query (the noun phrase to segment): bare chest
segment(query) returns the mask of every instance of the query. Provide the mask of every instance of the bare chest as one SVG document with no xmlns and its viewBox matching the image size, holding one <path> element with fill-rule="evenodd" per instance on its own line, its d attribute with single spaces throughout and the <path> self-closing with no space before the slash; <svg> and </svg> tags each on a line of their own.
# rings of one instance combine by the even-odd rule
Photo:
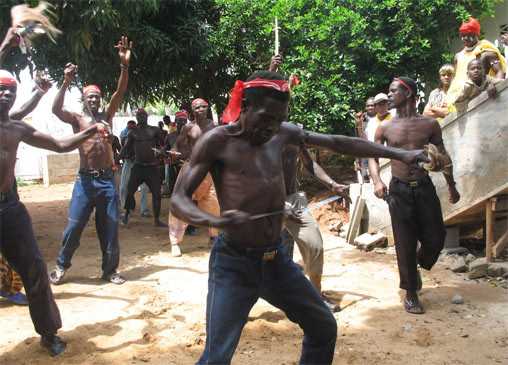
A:
<svg viewBox="0 0 508 365">
<path fill-rule="evenodd" d="M 420 149 L 430 142 L 433 134 L 432 129 L 428 123 L 407 123 L 401 122 L 388 126 L 385 130 L 384 136 L 389 146 L 407 149 Z"/>
</svg>

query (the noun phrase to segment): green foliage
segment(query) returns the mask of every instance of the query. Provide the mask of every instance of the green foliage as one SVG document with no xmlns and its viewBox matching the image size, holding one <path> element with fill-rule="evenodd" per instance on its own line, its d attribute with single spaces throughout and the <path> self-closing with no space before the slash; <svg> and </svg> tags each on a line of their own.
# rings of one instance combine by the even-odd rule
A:
<svg viewBox="0 0 508 365">
<path fill-rule="evenodd" d="M 458 25 L 471 14 L 475 16 L 491 14 L 497 1 L 479 0 L 473 1 L 411 0 L 259 0 L 254 2 L 245 0 L 222 0 L 217 2 L 222 9 L 220 21 L 212 35 L 212 44 L 221 44 L 231 51 L 225 53 L 234 69 L 243 78 L 262 60 L 267 63 L 273 51 L 273 40 L 272 27 L 274 16 L 278 16 L 284 63 L 280 71 L 298 74 L 303 83 L 294 90 L 290 116 L 292 121 L 303 124 L 306 128 L 317 131 L 346 133 L 351 131 L 352 111 L 361 109 L 366 98 L 386 89 L 391 79 L 398 75 L 407 75 L 425 81 L 435 80 L 438 69 L 442 63 L 451 61 L 451 40 L 456 37 Z"/>
<path fill-rule="evenodd" d="M 252 71 L 268 67 L 273 51 L 273 21 L 275 16 L 279 18 L 281 47 L 285 59 L 280 71 L 287 74 L 296 73 L 303 82 L 293 92 L 290 119 L 316 131 L 351 133 L 352 111 L 362 108 L 367 97 L 386 89 L 393 76 L 406 75 L 428 82 L 434 81 L 440 64 L 452 61 L 451 42 L 457 35 L 457 26 L 471 14 L 477 17 L 491 15 L 497 0 L 206 0 L 50 0 L 56 6 L 57 26 L 64 32 L 55 45 L 43 38 L 35 44 L 34 62 L 38 67 L 47 68 L 54 79 L 61 80 L 65 62 L 76 62 L 79 66 L 79 76 L 83 83 L 99 83 L 109 95 L 115 88 L 119 71 L 117 54 L 113 46 L 124 33 L 134 41 L 135 47 L 130 73 L 128 98 L 135 103 L 151 102 L 154 106 L 172 101 L 176 108 L 189 104 L 190 98 L 203 97 L 211 101 L 220 113 L 227 102 L 227 94 L 236 79 L 245 79 Z M 0 30 L 4 33 L 9 23 L 9 7 L 22 1 L 3 0 L 0 5 Z M 15 61 L 9 66 L 15 69 L 23 66 L 23 58 L 11 57 Z"/>
</svg>

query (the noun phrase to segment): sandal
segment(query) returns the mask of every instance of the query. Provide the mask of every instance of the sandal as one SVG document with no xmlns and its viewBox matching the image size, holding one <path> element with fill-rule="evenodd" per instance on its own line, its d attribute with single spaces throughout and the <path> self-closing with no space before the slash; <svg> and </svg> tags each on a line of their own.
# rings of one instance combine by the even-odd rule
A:
<svg viewBox="0 0 508 365">
<path fill-rule="evenodd" d="M 66 270 L 61 268 L 57 266 L 49 275 L 49 279 L 52 284 L 54 285 L 58 285 L 62 283 L 66 272 Z"/>
<path fill-rule="evenodd" d="M 119 273 L 114 273 L 108 276 L 102 276 L 102 279 L 106 281 L 108 281 L 114 284 L 119 285 L 124 284 L 126 281 L 126 279 L 122 277 Z"/>
</svg>

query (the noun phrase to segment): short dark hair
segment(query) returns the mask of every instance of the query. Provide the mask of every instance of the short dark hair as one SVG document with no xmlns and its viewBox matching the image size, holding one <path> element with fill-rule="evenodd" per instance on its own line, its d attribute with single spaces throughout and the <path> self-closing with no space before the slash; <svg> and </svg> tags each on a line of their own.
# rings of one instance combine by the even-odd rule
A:
<svg viewBox="0 0 508 365">
<path fill-rule="evenodd" d="M 126 123 L 129 124 L 135 124 L 138 123 L 134 120 L 130 120 Z"/>
<path fill-rule="evenodd" d="M 480 59 L 476 58 L 474 58 L 468 62 L 467 66 L 467 70 L 469 70 L 470 65 L 474 62 L 478 62 L 483 70 L 483 67 L 484 69 L 483 64 Z"/>
<path fill-rule="evenodd" d="M 259 103 L 262 99 L 267 98 L 272 98 L 282 102 L 288 102 L 290 97 L 289 92 L 280 92 L 276 90 L 267 88 L 257 87 L 259 88 L 251 88 L 245 89 L 244 96 L 244 102 L 254 104 Z M 285 80 L 284 76 L 278 73 L 269 71 L 266 71 L 257 71 L 252 74 L 248 77 L 246 81 L 251 81 L 257 78 L 260 78 L 268 80 Z"/>
</svg>

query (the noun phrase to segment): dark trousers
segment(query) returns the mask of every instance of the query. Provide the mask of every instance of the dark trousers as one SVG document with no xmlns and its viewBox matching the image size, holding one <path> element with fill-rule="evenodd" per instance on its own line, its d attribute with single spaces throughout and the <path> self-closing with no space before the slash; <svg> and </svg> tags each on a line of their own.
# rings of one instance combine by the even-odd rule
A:
<svg viewBox="0 0 508 365">
<path fill-rule="evenodd" d="M 160 216 L 161 202 L 161 192 L 160 169 L 158 165 L 143 165 L 135 163 L 131 171 L 127 189 L 127 194 L 124 208 L 128 212 L 134 209 L 136 205 L 134 195 L 138 188 L 143 182 L 146 183 L 150 190 L 152 195 L 152 202 L 154 217 L 157 218 Z"/>
<path fill-rule="evenodd" d="M 0 203 L 0 250 L 2 255 L 8 263 L 21 277 L 26 293 L 29 305 L 29 310 L 36 332 L 46 336 L 55 334 L 61 326 L 61 320 L 59 311 L 50 287 L 46 265 L 39 250 L 33 231 L 30 217 L 24 205 L 14 197 L 8 202 Z"/>
<path fill-rule="evenodd" d="M 443 247 L 446 234 L 440 203 L 433 184 L 428 176 L 418 181 L 409 184 L 394 177 L 390 183 L 388 201 L 396 249 L 400 280 L 400 289 L 415 291 L 418 287 L 417 263 L 426 270 L 430 270 L 436 262 Z M 421 246 L 417 249 L 418 240 Z"/>
<path fill-rule="evenodd" d="M 77 178 L 75 183 L 69 208 L 68 219 L 68 224 L 64 231 L 62 244 L 57 261 L 57 265 L 65 270 L 71 266 L 71 260 L 75 252 L 80 244 L 80 240 L 83 230 L 87 224 L 92 211 L 95 207 L 96 230 L 99 240 L 102 253 L 102 267 L 103 275 L 108 276 L 115 272 L 118 267 L 120 254 L 118 236 L 119 202 L 119 198 L 116 189 L 113 176 L 113 172 L 109 172 L 97 177 L 80 173 Z"/>
<path fill-rule="evenodd" d="M 278 243 L 276 256 L 271 260 L 264 260 L 259 252 L 251 254 L 238 251 L 220 235 L 213 246 L 210 256 L 206 320 L 206 346 L 198 364 L 229 364 L 236 348 L 243 328 L 246 323 L 250 310 L 260 297 L 285 312 L 289 319 L 299 325 L 304 332 L 300 364 L 317 365 L 332 364 L 337 333 L 337 322 L 322 300 L 320 295 L 288 256 L 283 245 Z"/>
</svg>

